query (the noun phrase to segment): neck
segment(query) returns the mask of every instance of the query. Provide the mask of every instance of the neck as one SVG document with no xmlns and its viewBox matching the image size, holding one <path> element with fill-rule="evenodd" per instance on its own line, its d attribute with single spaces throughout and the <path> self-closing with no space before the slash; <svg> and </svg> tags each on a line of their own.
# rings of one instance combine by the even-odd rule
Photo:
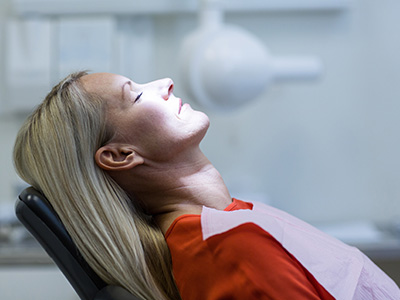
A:
<svg viewBox="0 0 400 300">
<path fill-rule="evenodd" d="M 166 232 L 172 222 L 178 217 L 185 214 L 200 214 L 203 206 L 224 210 L 231 202 L 231 197 L 220 174 L 200 151 L 200 155 L 193 155 L 190 160 L 174 164 L 154 163 L 142 166 L 136 170 L 137 176 L 131 181 L 136 183 L 130 185 L 130 193 L 144 205 L 148 213 L 153 215 L 164 233 Z"/>
</svg>

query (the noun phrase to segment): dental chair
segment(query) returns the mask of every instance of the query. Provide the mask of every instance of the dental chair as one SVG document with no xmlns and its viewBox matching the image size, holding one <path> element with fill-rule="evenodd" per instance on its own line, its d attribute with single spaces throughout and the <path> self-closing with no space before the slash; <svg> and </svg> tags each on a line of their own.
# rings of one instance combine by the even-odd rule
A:
<svg viewBox="0 0 400 300">
<path fill-rule="evenodd" d="M 42 194 L 32 187 L 29 187 L 21 192 L 15 206 L 17 216 L 20 221 L 38 241 L 62 272 L 82 300 L 139 300 L 125 289 L 119 286 L 107 285 L 91 268 L 84 259 L 80 253 L 55 212 L 47 200 Z"/>
</svg>

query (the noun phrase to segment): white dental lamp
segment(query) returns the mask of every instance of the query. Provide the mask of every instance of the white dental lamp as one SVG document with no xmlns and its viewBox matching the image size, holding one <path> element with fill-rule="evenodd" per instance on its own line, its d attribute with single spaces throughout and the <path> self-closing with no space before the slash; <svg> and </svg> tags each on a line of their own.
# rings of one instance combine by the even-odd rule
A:
<svg viewBox="0 0 400 300">
<path fill-rule="evenodd" d="M 223 24 L 223 12 L 219 0 L 203 0 L 201 9 L 199 13 L 199 28 L 185 39 L 182 48 L 182 78 L 189 93 L 198 103 L 208 108 L 225 111 L 234 109 L 249 102 L 259 96 L 273 81 L 292 79 L 309 79 L 316 78 L 322 71 L 322 65 L 319 59 L 312 57 L 274 57 L 270 55 L 266 47 L 254 36 L 240 27 Z"/>
</svg>

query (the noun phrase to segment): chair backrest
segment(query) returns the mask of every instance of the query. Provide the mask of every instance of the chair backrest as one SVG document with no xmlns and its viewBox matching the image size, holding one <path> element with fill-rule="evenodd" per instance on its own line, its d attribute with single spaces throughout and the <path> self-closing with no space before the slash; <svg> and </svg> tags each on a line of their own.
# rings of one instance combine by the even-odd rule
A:
<svg viewBox="0 0 400 300">
<path fill-rule="evenodd" d="M 107 285 L 93 270 L 87 263 L 78 250 L 55 211 L 45 197 L 45 196 L 31 186 L 22 191 L 16 204 L 16 214 L 19 220 L 38 241 L 48 254 L 54 261 L 82 300 L 104 299 L 130 299 L 135 300 L 138 299 L 122 288 Z M 118 298 L 107 295 L 111 292 L 115 292 Z"/>
</svg>

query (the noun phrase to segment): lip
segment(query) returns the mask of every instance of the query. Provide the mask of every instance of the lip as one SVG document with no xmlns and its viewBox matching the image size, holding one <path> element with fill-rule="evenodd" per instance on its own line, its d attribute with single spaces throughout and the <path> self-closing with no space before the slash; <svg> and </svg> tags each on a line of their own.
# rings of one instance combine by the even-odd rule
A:
<svg viewBox="0 0 400 300">
<path fill-rule="evenodd" d="M 178 101 L 179 106 L 178 107 L 178 116 L 181 112 L 182 106 L 182 99 L 179 98 Z"/>
</svg>

